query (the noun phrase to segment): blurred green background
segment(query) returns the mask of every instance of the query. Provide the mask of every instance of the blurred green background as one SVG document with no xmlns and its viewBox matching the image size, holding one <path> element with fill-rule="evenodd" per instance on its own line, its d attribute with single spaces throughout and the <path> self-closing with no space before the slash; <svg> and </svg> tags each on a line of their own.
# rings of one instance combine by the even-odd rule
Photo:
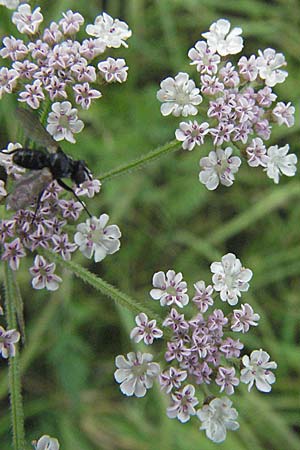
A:
<svg viewBox="0 0 300 450">
<path fill-rule="evenodd" d="M 181 151 L 171 154 L 141 169 L 103 183 L 101 194 L 88 204 L 95 215 L 105 212 L 111 216 L 111 222 L 119 225 L 123 234 L 121 250 L 96 265 L 77 254 L 75 260 L 127 293 L 141 301 L 148 302 L 152 276 L 155 271 L 173 269 L 182 272 L 190 286 L 199 279 L 210 280 L 209 264 L 229 251 L 234 252 L 254 273 L 250 291 L 243 297 L 261 316 L 260 326 L 241 338 L 248 351 L 264 348 L 278 364 L 277 381 L 270 395 L 252 391 L 249 395 L 244 385 L 232 399 L 239 413 L 240 430 L 228 433 L 226 442 L 219 446 L 225 450 L 300 449 L 300 351 L 299 346 L 300 290 L 300 189 L 299 174 L 293 179 L 282 178 L 278 187 L 261 171 L 249 168 L 244 164 L 231 188 L 222 187 L 210 193 L 198 180 L 198 160 L 211 149 L 205 146 L 188 153 Z M 28 441 L 45 434 L 58 437 L 62 450 L 122 449 L 127 450 L 208 450 L 218 448 L 198 431 L 199 422 L 195 418 L 185 425 L 167 418 L 165 412 L 167 402 L 156 386 L 142 399 L 123 397 L 113 378 L 115 355 L 133 350 L 128 334 L 134 324 L 133 315 L 65 272 L 63 286 L 55 293 L 32 291 L 28 270 L 31 258 L 18 273 L 25 305 L 27 340 L 22 356 L 24 405 Z M 161 117 L 156 94 L 161 80 L 180 71 L 191 71 L 186 53 L 213 22 L 222 17 L 243 28 L 245 43 L 244 54 L 249 55 L 270 46 L 285 54 L 289 76 L 285 83 L 274 88 L 280 100 L 296 105 L 296 125 L 292 128 L 276 127 L 269 144 L 290 144 L 291 152 L 299 154 L 300 42 L 300 4 L 298 0 L 226 0 L 155 0 L 59 1 L 38 1 L 47 24 L 69 8 L 83 13 L 87 25 L 104 9 L 113 16 L 126 20 L 133 32 L 128 48 L 107 52 L 112 56 L 125 57 L 129 67 L 128 82 L 123 85 L 112 85 L 103 89 L 103 98 L 81 116 L 87 125 L 77 139 L 77 145 L 63 144 L 64 151 L 85 160 L 97 176 L 173 139 L 178 119 Z M 0 362 L 0 450 L 10 450 L 10 425 L 6 363 Z M 6 95 L 0 102 L 0 135 L 1 149 L 16 139 L 18 126 L 13 118 L 17 99 Z M 14 32 L 9 12 L 0 6 L 0 36 Z"/>
</svg>

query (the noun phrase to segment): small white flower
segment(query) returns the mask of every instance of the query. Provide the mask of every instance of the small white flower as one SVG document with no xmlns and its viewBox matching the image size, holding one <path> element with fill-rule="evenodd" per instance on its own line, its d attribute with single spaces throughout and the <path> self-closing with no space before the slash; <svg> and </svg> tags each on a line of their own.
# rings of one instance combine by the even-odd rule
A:
<svg viewBox="0 0 300 450">
<path fill-rule="evenodd" d="M 86 257 L 90 259 L 94 256 L 94 262 L 101 262 L 108 254 L 112 254 L 118 251 L 120 247 L 120 241 L 121 233 L 119 227 L 116 225 L 111 225 L 107 226 L 110 217 L 106 214 L 102 214 L 98 219 L 94 217 L 87 219 L 85 223 L 81 223 L 77 225 L 77 232 L 75 233 L 74 240 L 79 247 L 79 249 Z"/>
<path fill-rule="evenodd" d="M 176 139 L 183 142 L 182 147 L 185 151 L 186 150 L 192 151 L 196 144 L 199 146 L 203 144 L 205 135 L 209 133 L 209 125 L 206 121 L 200 124 L 196 120 L 194 121 L 184 122 L 180 122 L 179 127 L 175 132 Z"/>
<path fill-rule="evenodd" d="M 56 102 L 52 104 L 52 112 L 49 113 L 47 120 L 48 124 L 46 128 L 56 141 L 60 141 L 64 139 L 74 144 L 76 141 L 73 135 L 82 131 L 84 124 L 82 121 L 77 118 L 77 108 L 72 108 L 72 104 L 68 101 L 62 102 Z"/>
<path fill-rule="evenodd" d="M 279 176 L 282 174 L 291 177 L 295 175 L 297 168 L 296 166 L 297 162 L 297 156 L 294 154 L 288 154 L 289 149 L 289 145 L 287 144 L 283 147 L 278 147 L 278 145 L 270 146 L 267 151 L 267 157 L 266 168 L 264 169 L 267 173 L 268 177 L 274 180 L 274 183 L 279 184 Z"/>
<path fill-rule="evenodd" d="M 261 138 L 257 137 L 257 138 L 252 139 L 251 143 L 246 147 L 246 153 L 248 158 L 247 162 L 250 167 L 257 167 L 260 165 L 264 167 L 265 167 L 267 162 L 268 158 L 266 154 L 267 150 Z"/>
<path fill-rule="evenodd" d="M 195 44 L 195 48 L 191 48 L 188 53 L 188 57 L 192 60 L 191 65 L 196 65 L 197 71 L 202 74 L 206 73 L 210 75 L 217 73 L 218 65 L 221 59 L 220 56 L 210 49 L 205 41 L 199 41 Z"/>
<path fill-rule="evenodd" d="M 105 44 L 106 47 L 118 48 L 122 45 L 125 47 L 129 47 L 125 41 L 133 34 L 126 23 L 118 19 L 114 19 L 105 12 L 101 15 L 97 16 L 95 20 L 94 25 L 87 25 L 86 32 L 90 35 L 98 38 L 101 43 Z"/>
<path fill-rule="evenodd" d="M 285 56 L 281 53 L 277 53 L 274 49 L 268 48 L 263 51 L 258 50 L 259 56 L 256 61 L 257 66 L 259 71 L 259 76 L 265 81 L 266 85 L 272 87 L 279 83 L 283 83 L 288 75 L 288 71 L 280 70 L 279 68 L 286 65 Z"/>
<path fill-rule="evenodd" d="M 77 188 L 75 190 L 76 195 L 82 196 L 86 196 L 89 198 L 93 198 L 96 194 L 100 192 L 101 184 L 100 180 L 96 179 L 91 179 L 93 180 L 87 180 L 84 182 Z"/>
<path fill-rule="evenodd" d="M 115 359 L 115 364 L 117 368 L 114 374 L 115 380 L 119 383 L 121 383 L 120 388 L 122 393 L 128 396 L 134 396 L 141 397 L 145 396 L 147 390 L 153 386 L 153 382 L 159 375 L 160 371 L 160 367 L 158 363 L 152 362 L 153 358 L 152 354 L 137 352 L 138 353 L 131 352 L 127 354 L 127 361 L 123 355 L 118 355 Z"/>
<path fill-rule="evenodd" d="M 155 300 L 160 300 L 161 306 L 169 306 L 175 304 L 181 308 L 188 304 L 189 298 L 188 294 L 186 294 L 187 290 L 187 283 L 181 279 L 183 278 L 181 271 L 176 274 L 174 270 L 168 270 L 166 274 L 162 271 L 158 272 L 153 275 L 153 284 L 154 288 L 150 292 L 150 296 Z"/>
<path fill-rule="evenodd" d="M 38 441 L 35 445 L 36 450 L 59 450 L 60 446 L 58 440 L 47 435 L 43 435 Z"/>
<path fill-rule="evenodd" d="M 156 326 L 156 320 L 149 320 L 145 313 L 141 313 L 135 317 L 135 321 L 137 326 L 133 328 L 130 334 L 130 338 L 137 343 L 143 340 L 146 345 L 151 345 L 155 339 L 161 338 L 163 336 L 163 332 Z"/>
<path fill-rule="evenodd" d="M 241 305 L 241 309 L 239 310 L 234 310 L 233 314 L 231 327 L 232 331 L 245 333 L 249 331 L 250 326 L 256 326 L 259 324 L 257 323 L 260 318 L 259 314 L 255 313 L 254 313 L 253 309 L 250 305 L 246 303 Z"/>
<path fill-rule="evenodd" d="M 208 46 L 211 51 L 219 53 L 219 55 L 224 56 L 231 54 L 237 54 L 242 50 L 243 46 L 243 40 L 241 36 L 238 36 L 242 33 L 242 29 L 238 27 L 234 28 L 229 32 L 231 26 L 229 21 L 225 19 L 220 19 L 211 25 L 209 29 L 210 31 L 202 34 L 203 37 L 207 39 Z"/>
<path fill-rule="evenodd" d="M 189 115 L 196 115 L 199 110 L 195 107 L 202 102 L 202 96 L 199 94 L 200 90 L 195 85 L 194 81 L 190 79 L 187 73 L 180 72 L 175 77 L 175 79 L 169 77 L 162 81 L 160 85 L 161 89 L 157 93 L 157 99 L 162 102 L 161 109 L 162 116 L 166 116 L 172 114 L 177 117 L 181 115 L 185 117 Z"/>
<path fill-rule="evenodd" d="M 248 355 L 243 356 L 242 361 L 245 368 L 241 370 L 240 381 L 247 384 L 249 383 L 248 390 L 249 392 L 255 383 L 258 390 L 265 392 L 271 392 L 271 385 L 276 381 L 275 375 L 269 369 L 277 369 L 277 364 L 273 361 L 269 361 L 270 355 L 266 352 L 261 349 L 252 351 L 249 359 Z"/>
<path fill-rule="evenodd" d="M 12 22 L 16 25 L 19 32 L 24 33 L 29 35 L 33 35 L 37 33 L 40 24 L 43 20 L 43 16 L 40 12 L 41 7 L 37 7 L 34 11 L 31 11 L 31 6 L 28 4 L 21 4 L 13 15 L 12 18 Z"/>
<path fill-rule="evenodd" d="M 105 61 L 98 62 L 98 67 L 100 74 L 104 77 L 105 81 L 109 83 L 116 82 L 122 83 L 126 81 L 128 68 L 126 65 L 126 61 L 122 58 L 115 59 L 110 57 Z"/>
<path fill-rule="evenodd" d="M 232 156 L 232 148 L 228 146 L 225 150 L 219 149 L 210 152 L 208 157 L 204 157 L 200 159 L 200 166 L 203 170 L 199 174 L 199 178 L 200 182 L 204 184 L 209 190 L 213 190 L 217 188 L 220 183 L 225 186 L 231 186 L 235 178 L 234 175 L 238 170 L 241 163 L 240 158 L 236 156 Z"/>
<path fill-rule="evenodd" d="M 59 285 L 58 283 L 62 282 L 62 279 L 54 273 L 56 267 L 55 263 L 48 263 L 43 256 L 37 255 L 34 260 L 34 264 L 29 270 L 33 277 L 32 282 L 32 287 L 39 290 L 45 288 L 50 291 L 54 291 L 58 289 Z"/>
<path fill-rule="evenodd" d="M 291 101 L 287 104 L 283 103 L 284 102 L 279 102 L 273 110 L 272 113 L 276 122 L 280 125 L 284 124 L 288 127 L 292 127 L 294 124 L 295 120 L 294 116 L 295 112 L 295 107 L 291 105 Z"/>
<path fill-rule="evenodd" d="M 0 5 L 2 5 L 8 8 L 9 9 L 15 9 L 19 4 L 19 0 L 0 0 Z"/>
<path fill-rule="evenodd" d="M 232 253 L 228 253 L 222 257 L 221 262 L 214 262 L 211 264 L 210 269 L 213 274 L 212 280 L 214 284 L 214 289 L 220 293 L 220 297 L 222 301 L 227 302 L 231 305 L 234 305 L 238 303 L 238 299 L 241 295 L 241 292 L 246 292 L 249 288 L 249 282 L 253 274 L 251 270 L 243 267 L 239 259 Z"/>
<path fill-rule="evenodd" d="M 180 422 L 184 423 L 189 420 L 191 415 L 195 415 L 196 411 L 194 407 L 199 403 L 198 399 L 195 396 L 195 389 L 193 385 L 190 384 L 183 387 L 180 391 L 176 391 L 172 396 L 172 402 L 171 406 L 167 408 L 167 416 L 170 418 L 177 418 Z"/>
<path fill-rule="evenodd" d="M 208 404 L 204 405 L 201 409 L 197 411 L 197 415 L 199 419 L 202 423 L 200 430 L 206 430 L 206 436 L 211 440 L 216 443 L 223 442 L 226 438 L 226 433 L 227 429 L 232 430 L 236 430 L 240 427 L 236 420 L 238 416 L 237 410 L 231 407 L 232 401 L 225 397 L 223 398 L 215 398 Z"/>
<path fill-rule="evenodd" d="M 1 67 L 3 68 L 0 68 L 0 99 L 2 98 L 3 94 L 8 93 L 12 93 L 13 89 L 17 85 L 17 81 L 19 77 L 19 73 L 15 70 L 13 69 L 9 69 L 5 67 Z"/>
</svg>

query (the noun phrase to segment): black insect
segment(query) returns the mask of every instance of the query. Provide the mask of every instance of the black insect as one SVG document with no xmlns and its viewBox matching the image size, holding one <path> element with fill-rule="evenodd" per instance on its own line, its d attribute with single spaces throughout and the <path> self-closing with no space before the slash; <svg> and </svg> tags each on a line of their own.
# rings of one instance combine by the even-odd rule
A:
<svg viewBox="0 0 300 450">
<path fill-rule="evenodd" d="M 91 215 L 84 204 L 71 187 L 66 184 L 62 179 L 69 178 L 78 186 L 85 181 L 92 179 L 90 171 L 83 160 L 73 160 L 70 156 L 66 155 L 38 120 L 34 113 L 24 109 L 18 109 L 17 113 L 28 136 L 38 144 L 44 147 L 41 151 L 27 148 L 19 148 L 6 153 L 12 154 L 12 162 L 21 167 L 29 170 L 26 174 L 22 175 L 15 183 L 14 190 L 7 196 L 7 208 L 14 210 L 18 210 L 24 208 L 36 202 L 36 213 L 38 210 L 42 195 L 52 181 L 56 180 L 61 187 L 72 193 L 85 209 L 89 216 Z"/>
</svg>

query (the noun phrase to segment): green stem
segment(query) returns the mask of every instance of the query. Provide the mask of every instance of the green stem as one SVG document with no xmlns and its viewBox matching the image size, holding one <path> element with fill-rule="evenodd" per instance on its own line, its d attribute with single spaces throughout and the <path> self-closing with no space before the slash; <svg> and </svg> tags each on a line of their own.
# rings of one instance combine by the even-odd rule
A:
<svg viewBox="0 0 300 450">
<path fill-rule="evenodd" d="M 24 419 L 22 399 L 21 388 L 21 382 L 19 366 L 19 353 L 17 348 L 16 353 L 14 357 L 9 357 L 9 363 L 8 376 L 12 424 L 13 438 L 13 450 L 25 450 L 25 442 Z M 5 311 L 8 329 L 14 329 L 17 327 L 17 323 L 15 305 L 15 297 L 16 293 L 15 290 L 16 286 L 13 274 L 9 268 L 7 263 L 4 263 L 4 275 L 5 297 Z"/>
<path fill-rule="evenodd" d="M 128 295 L 120 291 L 115 287 L 96 275 L 88 271 L 88 270 L 72 261 L 65 261 L 57 254 L 45 249 L 41 252 L 51 260 L 53 260 L 67 269 L 80 279 L 116 302 L 134 313 L 139 313 L 143 312 L 148 315 L 150 319 L 156 319 L 159 326 L 161 327 L 162 321 L 159 315 L 150 307 L 134 299 Z"/>
<path fill-rule="evenodd" d="M 112 178 L 126 173 L 144 166 L 144 165 L 157 159 L 166 154 L 179 149 L 181 145 L 176 139 L 170 142 L 153 150 L 130 162 L 122 165 L 117 168 L 111 170 L 100 175 L 95 178 L 99 178 L 102 182 Z"/>
</svg>

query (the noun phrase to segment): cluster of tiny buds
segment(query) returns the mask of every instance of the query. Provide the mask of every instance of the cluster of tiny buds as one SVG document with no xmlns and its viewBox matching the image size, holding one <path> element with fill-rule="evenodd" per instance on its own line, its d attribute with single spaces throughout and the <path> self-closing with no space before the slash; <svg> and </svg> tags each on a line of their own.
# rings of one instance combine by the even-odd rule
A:
<svg viewBox="0 0 300 450">
<path fill-rule="evenodd" d="M 153 361 L 153 355 L 149 353 L 129 352 L 126 359 L 123 355 L 116 356 L 115 380 L 120 384 L 121 392 L 128 396 L 142 397 L 153 384 L 154 380 L 158 380 L 161 388 L 170 398 L 170 405 L 167 409 L 167 417 L 176 418 L 183 423 L 189 421 L 192 416 L 197 416 L 201 423 L 200 430 L 205 430 L 207 437 L 215 442 L 225 441 L 227 429 L 236 430 L 239 426 L 237 421 L 238 413 L 232 406 L 232 401 L 227 397 L 216 397 L 216 391 L 232 396 L 240 382 L 247 384 L 249 392 L 254 384 L 261 392 L 270 392 L 271 386 L 275 381 L 275 376 L 271 370 L 277 367 L 276 363 L 270 360 L 269 354 L 261 349 L 252 351 L 250 355 L 240 356 L 244 345 L 240 340 L 232 337 L 234 333 L 246 334 L 252 326 L 257 326 L 260 317 L 248 303 L 241 304 L 240 308 L 235 309 L 226 316 L 221 308 L 214 308 L 217 292 L 221 301 L 233 306 L 237 305 L 242 293 L 247 291 L 252 277 L 252 270 L 243 267 L 239 259 L 232 252 L 222 256 L 221 261 L 211 263 L 212 284 L 207 285 L 202 280 L 194 283 L 195 293 L 192 300 L 197 313 L 189 320 L 181 311 L 189 302 L 187 283 L 183 279 L 182 273 L 177 273 L 173 270 L 156 272 L 153 277 L 153 287 L 150 293 L 151 298 L 160 302 L 161 307 L 169 307 L 168 313 L 162 324 L 164 331 L 158 326 L 156 320 L 150 320 L 144 312 L 135 317 L 136 325 L 132 330 L 130 336 L 135 343 L 142 341 L 147 345 L 153 344 L 154 340 L 164 337 L 165 343 L 164 361 L 161 365 Z M 204 399 L 202 407 L 196 411 L 196 406 L 200 404 L 199 397 Z M 205 397 L 200 390 L 201 386 L 205 385 Z M 207 397 L 208 386 L 212 394 Z"/>
<path fill-rule="evenodd" d="M 230 22 L 224 19 L 220 19 L 211 25 L 208 32 L 202 34 L 205 40 L 200 40 L 188 51 L 188 57 L 200 76 L 199 88 L 187 73 L 180 72 L 174 78 L 168 77 L 162 81 L 156 98 L 162 102 L 161 113 L 165 116 L 170 115 L 187 117 L 197 115 L 199 105 L 203 102 L 202 109 L 206 114 L 205 121 L 196 120 L 182 121 L 175 133 L 176 139 L 182 143 L 182 149 L 190 151 L 210 139 L 214 148 L 208 155 L 200 159 L 200 167 L 199 180 L 210 190 L 216 189 L 218 185 L 231 186 L 241 163 L 240 155 L 244 157 L 250 167 L 261 167 L 274 182 L 278 184 L 281 173 L 290 177 L 295 175 L 297 159 L 296 154 L 289 154 L 289 144 L 282 147 L 275 145 L 267 147 L 266 143 L 270 138 L 273 124 L 283 125 L 290 127 L 294 125 L 294 116 L 295 108 L 290 103 L 276 102 L 277 96 L 271 89 L 278 83 L 284 83 L 288 73 L 280 68 L 286 66 L 285 56 L 271 48 L 258 51 L 258 55 L 242 56 L 237 62 L 236 67 L 227 57 L 240 53 L 243 47 L 242 28 L 230 28 Z M 234 149 L 240 156 L 233 156 Z"/>
<path fill-rule="evenodd" d="M 84 22 L 84 18 L 80 13 L 69 10 L 63 14 L 59 23 L 53 22 L 41 32 L 40 28 L 43 21 L 43 16 L 38 7 L 32 11 L 30 5 L 22 3 L 12 15 L 12 21 L 20 33 L 26 36 L 25 40 L 19 39 L 12 36 L 3 38 L 3 46 L 0 50 L 0 57 L 11 62 L 11 67 L 0 67 L 0 100 L 4 94 L 18 93 L 18 101 L 25 103 L 32 109 L 38 109 L 45 99 L 49 99 L 52 104 L 52 110 L 48 116 L 47 131 L 58 141 L 64 139 L 75 143 L 74 134 L 78 133 L 83 129 L 84 123 L 77 118 L 77 109 L 73 107 L 74 103 L 84 109 L 88 109 L 94 99 L 100 98 L 102 94 L 96 87 L 104 83 L 122 83 L 126 81 L 128 68 L 124 59 L 109 57 L 98 62 L 97 68 L 93 65 L 95 58 L 99 58 L 107 49 L 123 47 L 127 47 L 126 41 L 132 34 L 125 22 L 113 18 L 106 13 L 97 16 L 94 24 L 86 25 L 86 32 L 91 37 L 80 42 L 75 38 Z"/>
<path fill-rule="evenodd" d="M 43 435 L 36 441 L 35 439 L 32 443 L 34 450 L 58 450 L 60 449 L 60 445 L 57 439 L 49 436 L 50 435 Z"/>
<path fill-rule="evenodd" d="M 77 224 L 77 231 L 71 241 L 68 232 L 71 224 L 78 220 L 83 210 L 83 204 L 73 199 L 69 200 L 62 198 L 63 190 L 54 180 L 43 194 L 37 211 L 35 211 L 36 205 L 31 208 L 18 210 L 8 219 L 0 219 L 0 244 L 4 248 L 0 259 L 7 262 L 12 270 L 18 270 L 22 258 L 26 256 L 27 252 L 37 252 L 44 249 L 50 250 L 61 255 L 64 260 L 69 261 L 74 251 L 78 249 L 88 258 L 94 258 L 94 262 L 100 262 L 108 255 L 119 251 L 121 233 L 117 225 L 108 225 L 109 218 L 108 214 L 101 214 L 99 218 L 93 217 L 89 218 L 83 223 Z M 30 270 L 33 288 L 38 289 L 56 290 L 62 280 L 55 272 L 55 263 L 48 263 L 43 256 L 36 254 L 34 263 Z M 90 198 L 100 191 L 101 182 L 95 178 L 84 182 L 74 191 L 79 196 L 86 196 Z M 0 153 L 0 165 L 4 166 L 7 173 L 11 178 L 16 179 L 21 176 L 22 168 L 12 163 L 11 154 Z M 8 153 L 17 148 L 21 148 L 20 144 L 11 144 L 7 147 Z M 4 188 L 3 197 L 7 194 Z"/>
</svg>

